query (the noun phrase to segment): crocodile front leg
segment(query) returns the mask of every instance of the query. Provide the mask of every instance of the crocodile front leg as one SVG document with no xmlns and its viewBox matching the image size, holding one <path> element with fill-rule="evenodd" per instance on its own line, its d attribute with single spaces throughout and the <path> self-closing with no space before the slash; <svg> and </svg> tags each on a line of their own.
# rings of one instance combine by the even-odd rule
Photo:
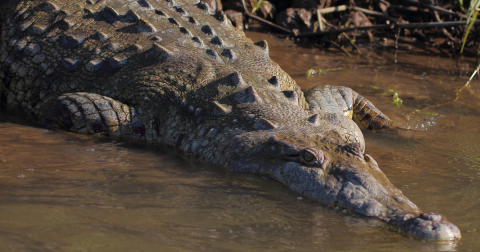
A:
<svg viewBox="0 0 480 252">
<path fill-rule="evenodd" d="M 68 93 L 60 96 L 46 104 L 39 112 L 37 116 L 37 121 L 42 124 L 48 127 L 55 127 L 66 130 L 77 132 L 127 137 L 137 139 L 143 139 L 145 135 L 145 129 L 139 118 L 138 114 L 134 108 L 105 96 L 89 93 L 77 92 L 79 93 Z"/>
<path fill-rule="evenodd" d="M 381 130 L 385 129 L 389 130 L 398 129 L 398 126 L 377 108 L 368 100 L 351 89 L 346 87 L 324 85 L 326 86 L 317 86 L 310 89 L 305 92 L 305 97 L 312 113 L 326 112 L 344 115 L 352 119 L 362 128 L 373 130 Z"/>
</svg>

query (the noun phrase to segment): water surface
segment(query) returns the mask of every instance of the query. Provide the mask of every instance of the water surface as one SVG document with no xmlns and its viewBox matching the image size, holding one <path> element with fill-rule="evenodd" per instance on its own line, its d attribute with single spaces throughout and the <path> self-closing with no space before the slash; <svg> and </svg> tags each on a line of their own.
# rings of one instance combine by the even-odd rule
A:
<svg viewBox="0 0 480 252">
<path fill-rule="evenodd" d="M 338 52 L 299 47 L 288 41 L 267 37 L 272 59 L 280 64 L 305 90 L 318 84 L 341 85 L 354 88 L 402 126 L 424 131 L 420 138 L 405 138 L 365 131 L 367 152 L 375 158 L 392 183 L 423 210 L 441 213 L 461 229 L 463 237 L 459 243 L 437 243 L 411 239 L 390 230 L 388 225 L 374 219 L 352 215 L 307 199 L 279 184 L 253 175 L 237 174 L 182 158 L 180 154 L 167 148 L 122 142 L 115 139 L 48 130 L 31 125 L 28 118 L 0 111 L 0 251 L 303 251 L 456 251 L 480 250 L 480 84 L 476 78 L 470 87 L 462 91 L 458 102 L 441 105 L 455 99 L 455 90 L 464 85 L 475 64 L 475 59 L 459 59 L 399 52 L 395 61 L 393 51 L 377 49 L 351 59 Z M 390 89 L 399 92 L 404 103 L 400 108 L 392 105 Z M 304 77 L 309 68 L 326 70 L 326 74 Z M 254 40 L 265 39 L 265 35 L 248 33 Z M 440 105 L 426 110 L 421 108 Z"/>
</svg>

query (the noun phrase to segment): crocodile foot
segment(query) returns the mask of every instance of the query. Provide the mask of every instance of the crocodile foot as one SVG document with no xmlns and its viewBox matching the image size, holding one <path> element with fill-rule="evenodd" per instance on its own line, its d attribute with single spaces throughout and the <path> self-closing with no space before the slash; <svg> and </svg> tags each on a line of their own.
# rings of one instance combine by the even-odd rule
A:
<svg viewBox="0 0 480 252">
<path fill-rule="evenodd" d="M 41 109 L 37 120 L 39 123 L 48 127 L 54 127 L 62 129 L 66 129 L 70 131 L 95 134 L 102 134 L 114 136 L 137 136 L 133 138 L 143 138 L 145 134 L 145 129 L 139 119 L 139 115 L 134 108 L 105 96 L 89 93 L 77 92 L 79 93 L 70 93 L 64 94 L 49 102 Z"/>
</svg>

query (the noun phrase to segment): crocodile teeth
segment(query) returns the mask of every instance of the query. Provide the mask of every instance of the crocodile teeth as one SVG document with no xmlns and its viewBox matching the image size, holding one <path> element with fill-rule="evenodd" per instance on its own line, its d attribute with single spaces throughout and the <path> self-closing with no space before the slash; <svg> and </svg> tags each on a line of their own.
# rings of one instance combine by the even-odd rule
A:
<svg viewBox="0 0 480 252">
<path fill-rule="evenodd" d="M 269 52 L 269 48 L 266 40 L 262 40 L 260 41 L 254 43 L 254 44 L 259 47 L 261 48 L 267 53 Z"/>
<path fill-rule="evenodd" d="M 232 106 L 226 104 L 222 104 L 216 101 L 213 102 L 214 107 L 213 110 L 213 114 L 218 117 L 219 116 L 224 116 L 228 114 L 232 111 Z"/>
<path fill-rule="evenodd" d="M 253 103 L 261 103 L 263 102 L 261 98 L 256 91 L 252 86 L 249 86 L 249 87 L 243 90 L 238 92 L 233 96 L 233 100 L 236 104 Z"/>
<path fill-rule="evenodd" d="M 277 126 L 275 124 L 268 120 L 261 118 L 263 119 L 258 120 L 253 126 L 254 129 L 259 130 L 269 130 L 277 128 Z"/>
<path fill-rule="evenodd" d="M 307 121 L 311 123 L 315 126 L 318 126 L 319 124 L 319 116 L 318 114 L 314 114 L 314 115 L 308 118 Z"/>
</svg>

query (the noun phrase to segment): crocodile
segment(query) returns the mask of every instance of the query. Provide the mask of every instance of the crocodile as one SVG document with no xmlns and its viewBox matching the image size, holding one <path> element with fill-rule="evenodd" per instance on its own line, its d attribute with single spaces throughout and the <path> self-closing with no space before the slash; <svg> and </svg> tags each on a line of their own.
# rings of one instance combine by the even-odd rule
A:
<svg viewBox="0 0 480 252">
<path fill-rule="evenodd" d="M 267 41 L 253 42 L 233 26 L 222 11 L 213 11 L 205 3 L 194 0 L 2 0 L 0 4 L 1 38 L 0 61 L 0 104 L 9 109 L 29 114 L 40 125 L 76 132 L 107 135 L 135 141 L 154 142 L 177 149 L 186 156 L 236 172 L 257 174 L 280 182 L 299 193 L 328 205 L 341 207 L 350 212 L 379 219 L 407 235 L 429 240 L 457 240 L 461 238 L 460 230 L 440 214 L 422 211 L 388 180 L 373 157 L 365 153 L 365 143 L 360 127 L 377 130 L 399 128 L 370 102 L 350 88 L 333 86 L 318 86 L 303 92 L 292 78 L 270 59 Z"/>
</svg>

